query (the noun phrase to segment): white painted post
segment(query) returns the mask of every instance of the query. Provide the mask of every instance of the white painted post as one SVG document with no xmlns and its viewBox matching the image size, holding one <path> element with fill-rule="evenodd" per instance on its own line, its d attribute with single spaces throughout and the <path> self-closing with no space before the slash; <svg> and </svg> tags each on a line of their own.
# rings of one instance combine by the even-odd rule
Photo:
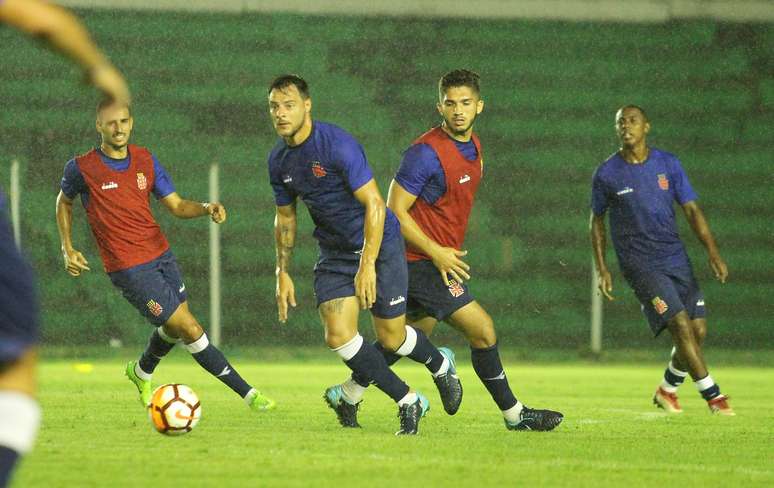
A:
<svg viewBox="0 0 774 488">
<path fill-rule="evenodd" d="M 18 249 L 21 246 L 20 199 L 21 188 L 20 183 L 20 165 L 18 160 L 14 159 L 11 163 L 10 170 L 10 184 L 9 201 L 13 234 L 15 243 Z"/>
<path fill-rule="evenodd" d="M 221 343 L 221 265 L 220 232 L 219 224 L 211 221 L 209 228 L 210 250 L 210 337 L 212 342 L 216 347 L 220 347 Z M 218 163 L 213 163 L 210 168 L 209 175 L 209 202 L 219 202 L 219 184 Z"/>
<path fill-rule="evenodd" d="M 590 344 L 591 352 L 595 354 L 600 354 L 602 349 L 602 322 L 603 316 L 602 301 L 602 297 L 598 289 L 599 280 L 595 265 L 594 259 L 592 256 L 591 269 L 591 296 L 590 319 L 591 326 L 590 329 Z"/>
</svg>

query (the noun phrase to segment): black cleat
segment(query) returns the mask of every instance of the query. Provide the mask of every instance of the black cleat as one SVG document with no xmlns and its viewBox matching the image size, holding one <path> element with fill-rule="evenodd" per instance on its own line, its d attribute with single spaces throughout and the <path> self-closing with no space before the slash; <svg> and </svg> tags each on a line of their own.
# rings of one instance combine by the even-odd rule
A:
<svg viewBox="0 0 774 488">
<path fill-rule="evenodd" d="M 394 435 L 416 435 L 418 431 L 418 426 L 420 419 L 426 415 L 430 408 L 428 400 L 421 393 L 417 392 L 417 399 L 413 404 L 400 406 L 398 412 L 398 416 L 400 420 L 400 430 Z"/>
<path fill-rule="evenodd" d="M 449 368 L 447 372 L 434 378 L 433 379 L 438 389 L 443 406 L 447 414 L 454 415 L 458 410 L 462 401 L 463 391 L 461 382 L 456 374 L 456 369 L 454 357 L 454 353 L 448 348 L 442 347 L 438 349 L 441 354 L 449 360 Z"/>
<path fill-rule="evenodd" d="M 357 418 L 357 413 L 359 408 L 360 402 L 354 405 L 349 403 L 342 398 L 342 389 L 340 385 L 336 385 L 326 389 L 323 397 L 329 407 L 335 411 L 338 420 L 342 427 L 351 428 L 360 428 Z"/>
<path fill-rule="evenodd" d="M 543 410 L 531 409 L 525 406 L 520 413 L 520 421 L 512 424 L 505 420 L 505 424 L 508 430 L 523 430 L 546 431 L 552 430 L 562 422 L 563 418 L 563 413 L 547 410 Z"/>
</svg>

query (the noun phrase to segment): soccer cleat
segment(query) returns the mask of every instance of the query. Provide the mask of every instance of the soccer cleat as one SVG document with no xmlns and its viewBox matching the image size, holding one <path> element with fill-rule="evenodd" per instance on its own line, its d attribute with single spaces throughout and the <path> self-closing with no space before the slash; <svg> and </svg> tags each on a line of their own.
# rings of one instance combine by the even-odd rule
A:
<svg viewBox="0 0 774 488">
<path fill-rule="evenodd" d="M 250 408 L 255 411 L 262 412 L 268 411 L 274 409 L 276 406 L 276 402 L 262 394 L 258 390 L 254 390 L 247 395 L 252 395 L 251 399 L 247 401 Z"/>
<path fill-rule="evenodd" d="M 343 399 L 343 391 L 341 385 L 335 385 L 326 389 L 323 398 L 329 407 L 335 411 L 338 420 L 342 427 L 351 428 L 360 428 L 357 418 L 357 414 L 361 401 L 353 405 Z"/>
<path fill-rule="evenodd" d="M 455 358 L 454 352 L 444 346 L 437 349 L 449 362 L 449 367 L 446 373 L 433 378 L 439 392 L 444 409 L 449 415 L 454 415 L 458 410 L 462 401 L 463 391 L 461 383 L 456 373 Z"/>
<path fill-rule="evenodd" d="M 546 431 L 552 430 L 562 422 L 563 418 L 563 413 L 547 410 L 531 409 L 525 406 L 520 413 L 520 420 L 515 423 L 511 423 L 505 418 L 505 424 L 508 430 L 523 430 Z"/>
<path fill-rule="evenodd" d="M 151 384 L 150 380 L 147 381 L 139 378 L 135 372 L 135 367 L 138 361 L 131 361 L 127 363 L 125 370 L 125 375 L 136 387 L 140 396 L 139 400 L 144 407 L 148 407 L 150 404 L 152 395 Z"/>
<path fill-rule="evenodd" d="M 416 391 L 417 399 L 413 404 L 399 406 L 398 416 L 400 420 L 400 430 L 394 435 L 416 435 L 418 431 L 418 426 L 420 419 L 426 415 L 430 408 L 428 399 L 420 393 Z"/>
<path fill-rule="evenodd" d="M 712 414 L 726 416 L 735 416 L 736 414 L 730 406 L 727 401 L 729 397 L 722 394 L 708 401 L 708 406 Z"/>
<path fill-rule="evenodd" d="M 678 400 L 676 393 L 667 392 L 660 386 L 656 391 L 653 398 L 653 404 L 671 414 L 679 414 L 683 412 Z"/>
</svg>

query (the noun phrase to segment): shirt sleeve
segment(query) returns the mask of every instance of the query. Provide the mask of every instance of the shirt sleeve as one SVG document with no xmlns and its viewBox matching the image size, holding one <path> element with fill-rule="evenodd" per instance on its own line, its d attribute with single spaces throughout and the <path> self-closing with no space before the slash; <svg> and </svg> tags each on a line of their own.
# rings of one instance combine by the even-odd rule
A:
<svg viewBox="0 0 774 488">
<path fill-rule="evenodd" d="M 66 164 L 64 168 L 64 174 L 60 184 L 60 188 L 65 196 L 72 200 L 80 193 L 87 193 L 87 186 L 83 177 L 76 163 L 75 159 L 71 159 Z"/>
<path fill-rule="evenodd" d="M 681 205 L 691 201 L 697 200 L 698 198 L 690 183 L 687 175 L 684 171 L 678 159 L 674 157 L 671 177 L 675 190 L 675 200 Z"/>
<path fill-rule="evenodd" d="M 366 157 L 364 150 L 360 144 L 352 138 L 342 140 L 336 147 L 334 151 L 334 159 L 340 166 L 344 176 L 353 193 L 373 178 L 373 174 Z"/>
<path fill-rule="evenodd" d="M 157 199 L 161 199 L 176 191 L 172 179 L 163 167 L 159 162 L 155 155 L 152 155 L 154 166 L 154 185 L 152 189 L 154 195 Z"/>
<path fill-rule="evenodd" d="M 434 150 L 428 144 L 415 144 L 405 151 L 399 168 L 396 174 L 395 179 L 402 187 L 414 196 L 419 196 L 423 189 L 433 176 L 439 172 L 443 172 L 442 166 L 438 157 Z"/>
<path fill-rule="evenodd" d="M 602 215 L 607 211 L 609 204 L 605 187 L 604 182 L 600 174 L 600 170 L 598 167 L 593 176 L 592 185 L 591 208 L 594 214 L 598 216 Z"/>
<path fill-rule="evenodd" d="M 270 154 L 268 162 L 269 174 L 270 183 L 272 187 L 276 206 L 280 207 L 290 205 L 296 200 L 297 196 L 295 192 L 284 184 L 281 173 L 278 167 L 272 163 L 272 157 Z"/>
</svg>

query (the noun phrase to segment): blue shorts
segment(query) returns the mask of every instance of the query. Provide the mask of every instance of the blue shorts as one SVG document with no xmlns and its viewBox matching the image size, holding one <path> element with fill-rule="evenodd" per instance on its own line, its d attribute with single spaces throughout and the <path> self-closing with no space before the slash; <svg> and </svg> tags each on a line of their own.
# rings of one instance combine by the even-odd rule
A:
<svg viewBox="0 0 774 488">
<path fill-rule="evenodd" d="M 414 321 L 429 316 L 441 321 L 446 319 L 456 311 L 475 300 L 470 293 L 466 284 L 457 282 L 453 279 L 449 278 L 450 286 L 445 284 L 439 271 L 430 260 L 420 260 L 408 263 L 409 276 L 408 301 L 408 313 L 410 320 Z"/>
<path fill-rule="evenodd" d="M 641 308 L 647 319 L 651 329 L 656 337 L 666 326 L 668 321 L 684 309 L 691 319 L 704 318 L 706 313 L 703 294 L 694 275 L 690 263 L 684 265 L 673 267 L 667 270 L 645 270 L 623 269 L 624 276 L 632 288 L 641 304 Z"/>
<path fill-rule="evenodd" d="M 187 297 L 182 275 L 172 252 L 168 249 L 164 254 L 149 262 L 116 272 L 108 273 L 112 283 L 121 290 L 124 297 L 151 323 L 156 326 L 164 325 L 181 303 L 185 302 Z"/>
<path fill-rule="evenodd" d="M 24 259 L 16 247 L 10 226 L 4 214 L 4 210 L 0 204 L 0 364 L 13 362 L 39 341 L 39 309 L 35 281 L 32 269 L 28 262 Z"/>
<path fill-rule="evenodd" d="M 376 263 L 376 299 L 371 309 L 372 315 L 386 319 L 398 317 L 406 313 L 406 301 L 408 281 L 404 242 L 401 235 L 382 244 Z M 315 267 L 314 287 L 318 308 L 321 303 L 337 298 L 355 296 L 354 278 L 359 268 L 360 254 L 355 252 L 325 249 L 320 249 L 320 257 Z"/>
</svg>

